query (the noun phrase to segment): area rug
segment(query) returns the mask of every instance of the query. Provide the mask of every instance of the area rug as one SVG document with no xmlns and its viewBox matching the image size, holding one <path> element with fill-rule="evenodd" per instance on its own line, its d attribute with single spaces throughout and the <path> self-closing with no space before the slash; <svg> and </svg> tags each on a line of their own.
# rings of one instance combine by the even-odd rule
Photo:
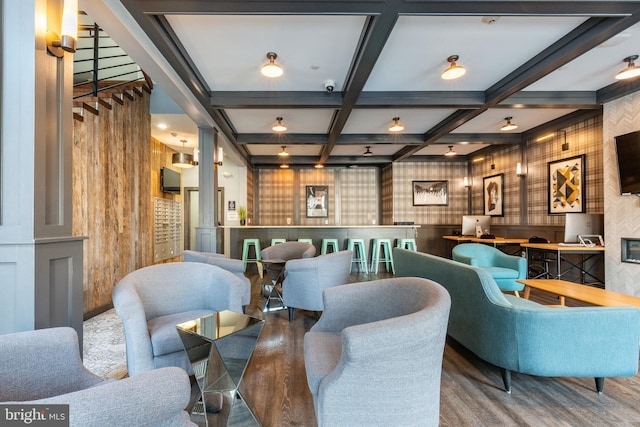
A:
<svg viewBox="0 0 640 427">
<path fill-rule="evenodd" d="M 105 378 L 121 379 L 127 375 L 125 341 L 122 323 L 120 319 L 116 314 L 114 309 L 110 309 L 85 321 L 83 327 L 83 360 L 85 367 L 98 376 Z"/>
</svg>

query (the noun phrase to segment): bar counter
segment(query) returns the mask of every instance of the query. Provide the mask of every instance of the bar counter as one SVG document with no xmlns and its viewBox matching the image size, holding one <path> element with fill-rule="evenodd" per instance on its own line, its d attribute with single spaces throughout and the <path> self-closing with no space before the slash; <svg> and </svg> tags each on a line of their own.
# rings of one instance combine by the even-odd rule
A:
<svg viewBox="0 0 640 427">
<path fill-rule="evenodd" d="M 348 238 L 359 238 L 364 239 L 367 250 L 367 255 L 370 255 L 370 241 L 375 238 L 387 238 L 392 240 L 392 244 L 395 245 L 395 239 L 404 238 L 416 238 L 419 225 L 373 225 L 351 226 L 333 226 L 329 225 L 319 226 L 284 225 L 280 226 L 224 226 L 224 253 L 231 258 L 241 259 L 244 238 L 255 238 L 260 239 L 261 249 L 270 246 L 271 238 L 283 238 L 289 241 L 295 241 L 300 238 L 312 239 L 318 255 L 324 238 L 333 238 L 338 239 L 338 245 L 341 250 L 346 249 Z"/>
</svg>

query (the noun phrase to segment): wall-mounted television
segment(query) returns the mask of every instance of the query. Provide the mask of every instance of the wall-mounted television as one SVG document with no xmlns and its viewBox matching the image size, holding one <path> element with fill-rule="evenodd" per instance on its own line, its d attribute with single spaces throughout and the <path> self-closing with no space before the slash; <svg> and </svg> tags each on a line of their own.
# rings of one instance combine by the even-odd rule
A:
<svg viewBox="0 0 640 427">
<path fill-rule="evenodd" d="M 181 180 L 181 174 L 166 167 L 162 167 L 160 171 L 160 183 L 161 191 L 165 193 L 180 194 Z"/>
<path fill-rule="evenodd" d="M 640 194 L 640 131 L 629 133 L 615 137 L 616 148 L 618 167 L 619 179 L 621 194 Z"/>
</svg>

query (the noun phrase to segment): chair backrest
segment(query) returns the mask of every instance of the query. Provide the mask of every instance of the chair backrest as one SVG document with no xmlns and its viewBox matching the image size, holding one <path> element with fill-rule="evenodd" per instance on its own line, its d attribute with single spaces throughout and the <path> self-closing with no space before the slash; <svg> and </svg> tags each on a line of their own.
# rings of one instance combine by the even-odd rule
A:
<svg viewBox="0 0 640 427">
<path fill-rule="evenodd" d="M 319 322 L 326 316 L 328 323 L 346 321 L 347 325 L 342 331 L 342 352 L 337 367 L 322 380 L 316 402 L 318 425 L 327 426 L 356 424 L 363 425 L 438 425 L 442 360 L 451 301 L 446 290 L 434 281 L 419 278 L 408 277 L 384 279 L 329 288 L 325 290 L 325 311 Z M 332 319 L 332 307 L 344 305 L 340 301 L 348 301 L 348 305 L 358 303 L 350 309 L 340 306 L 336 319 Z M 413 397 L 409 399 L 390 398 L 404 393 Z"/>
<path fill-rule="evenodd" d="M 312 258 L 288 260 L 285 266 L 286 275 L 283 285 L 283 296 L 285 305 L 297 308 L 319 311 L 323 311 L 322 294 L 323 289 L 348 283 L 351 269 L 352 251 L 345 250 Z"/>
<path fill-rule="evenodd" d="M 261 255 L 262 259 L 281 259 L 286 261 L 291 259 L 310 258 L 315 256 L 316 250 L 314 245 L 304 242 L 298 242 L 292 241 L 277 244 L 266 248 L 261 251 Z"/>
<path fill-rule="evenodd" d="M 497 253 L 501 252 L 497 249 L 491 246 L 479 243 L 464 243 L 455 246 L 452 251 L 452 257 L 454 261 L 465 262 L 465 257 L 469 257 L 474 258 L 475 263 L 474 265 L 478 267 L 485 267 L 494 265 L 494 259 Z"/>
<path fill-rule="evenodd" d="M 153 265 L 136 270 L 121 279 L 114 289 L 114 306 L 118 298 L 118 294 L 133 289 L 140 299 L 145 311 L 146 320 L 165 315 L 201 309 L 212 309 L 219 305 L 217 298 L 224 299 L 224 305 L 230 302 L 233 307 L 224 307 L 238 311 L 242 310 L 241 298 L 244 292 L 244 285 L 237 276 L 221 268 L 209 264 L 196 262 L 176 262 L 170 263 Z"/>
</svg>

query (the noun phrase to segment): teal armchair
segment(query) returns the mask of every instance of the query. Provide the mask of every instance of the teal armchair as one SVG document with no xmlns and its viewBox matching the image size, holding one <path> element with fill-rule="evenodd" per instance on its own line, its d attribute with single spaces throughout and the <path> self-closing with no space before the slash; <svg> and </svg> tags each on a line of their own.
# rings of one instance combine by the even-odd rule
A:
<svg viewBox="0 0 640 427">
<path fill-rule="evenodd" d="M 522 257 L 509 255 L 491 246 L 479 243 L 466 243 L 455 246 L 452 252 L 453 260 L 476 267 L 481 268 L 486 271 L 492 276 L 501 291 L 512 291 L 516 293 L 524 289 L 524 285 L 515 281 L 527 278 L 527 259 Z"/>
</svg>

